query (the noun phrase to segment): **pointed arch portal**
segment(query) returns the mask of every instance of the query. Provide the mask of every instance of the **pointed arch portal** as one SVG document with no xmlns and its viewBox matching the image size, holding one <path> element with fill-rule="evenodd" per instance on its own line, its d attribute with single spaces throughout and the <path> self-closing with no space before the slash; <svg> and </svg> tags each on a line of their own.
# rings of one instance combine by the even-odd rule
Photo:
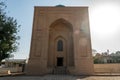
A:
<svg viewBox="0 0 120 80">
<path fill-rule="evenodd" d="M 74 51 L 73 46 L 73 31 L 71 23 L 70 23 L 64 19 L 62 18 L 61 18 L 57 20 L 52 23 L 49 28 L 49 45 L 48 60 L 48 66 L 50 67 L 54 67 L 52 68 L 61 66 L 65 67 L 74 66 L 74 60 L 73 49 Z"/>
</svg>

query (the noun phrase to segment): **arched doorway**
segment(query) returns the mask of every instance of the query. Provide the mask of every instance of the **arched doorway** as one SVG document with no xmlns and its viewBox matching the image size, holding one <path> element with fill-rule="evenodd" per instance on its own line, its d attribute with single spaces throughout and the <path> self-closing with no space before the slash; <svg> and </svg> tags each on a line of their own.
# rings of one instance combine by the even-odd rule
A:
<svg viewBox="0 0 120 80">
<path fill-rule="evenodd" d="M 62 19 L 59 19 L 53 22 L 50 27 L 49 32 L 49 45 L 48 60 L 48 67 L 53 67 L 51 68 L 63 66 L 64 67 L 74 66 L 74 58 L 73 51 L 74 53 L 73 49 L 74 51 L 73 46 L 73 31 L 72 26 L 69 22 L 64 19 L 60 18 Z"/>
</svg>

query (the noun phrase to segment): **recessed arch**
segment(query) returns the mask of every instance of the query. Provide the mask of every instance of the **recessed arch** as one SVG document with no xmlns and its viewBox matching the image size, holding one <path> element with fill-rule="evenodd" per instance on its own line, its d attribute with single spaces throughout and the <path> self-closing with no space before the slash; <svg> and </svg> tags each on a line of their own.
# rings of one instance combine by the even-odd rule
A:
<svg viewBox="0 0 120 80">
<path fill-rule="evenodd" d="M 60 36 L 55 37 L 55 41 L 59 39 L 63 40 L 67 41 L 66 40 L 63 36 L 59 35 Z"/>
<path fill-rule="evenodd" d="M 57 36 L 54 40 L 54 42 L 57 42 L 57 51 L 63 51 L 64 49 L 63 50 L 64 46 L 63 48 L 64 44 L 65 41 L 66 43 L 66 39 L 62 36 L 61 35 Z"/>
<path fill-rule="evenodd" d="M 74 53 L 73 42 L 73 27 L 71 23 L 63 18 L 60 18 L 51 23 L 51 25 L 49 27 L 49 45 L 48 49 L 49 47 L 48 58 L 48 66 L 53 67 L 57 66 L 57 58 L 59 58 L 59 57 L 63 58 L 63 66 L 65 67 L 74 66 L 74 56 L 73 51 Z"/>
</svg>

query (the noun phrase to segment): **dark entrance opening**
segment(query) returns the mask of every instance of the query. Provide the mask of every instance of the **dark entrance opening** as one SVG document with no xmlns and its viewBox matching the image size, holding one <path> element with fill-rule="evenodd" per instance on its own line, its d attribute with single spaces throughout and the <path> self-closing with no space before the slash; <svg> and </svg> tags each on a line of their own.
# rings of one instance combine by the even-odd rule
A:
<svg viewBox="0 0 120 80">
<path fill-rule="evenodd" d="M 57 60 L 57 66 L 63 66 L 63 57 L 58 57 Z"/>
</svg>

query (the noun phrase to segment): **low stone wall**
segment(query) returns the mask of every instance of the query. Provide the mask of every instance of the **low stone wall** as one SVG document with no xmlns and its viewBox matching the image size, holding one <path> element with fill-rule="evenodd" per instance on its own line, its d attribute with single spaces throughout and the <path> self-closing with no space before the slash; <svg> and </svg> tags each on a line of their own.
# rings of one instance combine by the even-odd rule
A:
<svg viewBox="0 0 120 80">
<path fill-rule="evenodd" d="M 120 64 L 94 64 L 94 72 L 99 73 L 120 73 Z"/>
<path fill-rule="evenodd" d="M 4 70 L 0 69 L 0 75 L 3 74 L 11 74 L 10 70 Z"/>
<path fill-rule="evenodd" d="M 10 71 L 12 73 L 18 72 L 22 72 L 22 67 L 17 67 L 19 68 L 13 67 L 11 68 L 0 68 L 0 72 L 2 73 L 3 72 Z"/>
</svg>

